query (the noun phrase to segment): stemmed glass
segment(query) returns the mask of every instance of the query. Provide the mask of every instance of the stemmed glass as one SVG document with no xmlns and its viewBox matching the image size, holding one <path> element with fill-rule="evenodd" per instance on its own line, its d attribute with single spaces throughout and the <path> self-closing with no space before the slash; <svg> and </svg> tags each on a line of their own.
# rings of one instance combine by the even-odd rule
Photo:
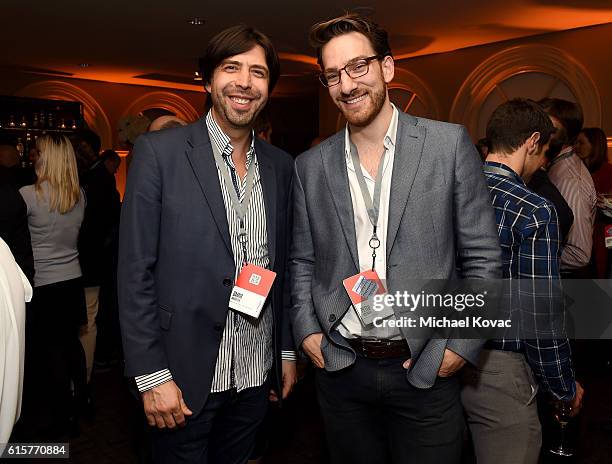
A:
<svg viewBox="0 0 612 464">
<path fill-rule="evenodd" d="M 570 457 L 574 455 L 574 451 L 572 450 L 567 442 L 567 428 L 570 418 L 570 414 L 572 409 L 569 403 L 562 401 L 556 401 L 553 406 L 554 408 L 553 414 L 555 419 L 559 425 L 559 433 L 558 444 L 549 449 L 549 452 L 559 456 Z"/>
</svg>

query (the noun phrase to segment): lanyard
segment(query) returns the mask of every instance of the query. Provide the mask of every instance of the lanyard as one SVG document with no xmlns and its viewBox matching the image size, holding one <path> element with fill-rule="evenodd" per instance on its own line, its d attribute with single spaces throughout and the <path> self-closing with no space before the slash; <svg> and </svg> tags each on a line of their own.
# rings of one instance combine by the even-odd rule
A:
<svg viewBox="0 0 612 464">
<path fill-rule="evenodd" d="M 246 263 L 247 257 L 247 232 L 245 224 L 245 220 L 252 191 L 254 186 L 255 168 L 255 160 L 253 159 L 250 163 L 247 171 L 245 193 L 242 203 L 240 200 L 237 192 L 233 185 L 233 183 L 227 168 L 227 164 L 218 149 L 215 143 L 211 143 L 215 160 L 223 178 L 229 195 L 232 208 L 238 217 L 240 223 L 239 236 L 239 241 L 242 248 L 243 262 Z"/>
<path fill-rule="evenodd" d="M 375 181 L 374 193 L 373 198 L 370 195 L 361 166 L 357 149 L 355 145 L 349 139 L 351 156 L 356 175 L 364 202 L 366 205 L 368 216 L 373 227 L 373 232 L 368 244 L 372 250 L 372 270 L 375 271 L 376 251 L 380 246 L 380 240 L 377 235 L 377 224 L 378 224 L 383 172 L 384 162 L 387 150 L 385 149 L 379 163 Z"/>
<path fill-rule="evenodd" d="M 498 167 L 497 166 L 485 165 L 483 168 L 484 171 L 489 173 L 491 174 L 495 174 L 512 179 L 515 179 L 515 175 L 514 175 L 508 171 Z"/>
</svg>

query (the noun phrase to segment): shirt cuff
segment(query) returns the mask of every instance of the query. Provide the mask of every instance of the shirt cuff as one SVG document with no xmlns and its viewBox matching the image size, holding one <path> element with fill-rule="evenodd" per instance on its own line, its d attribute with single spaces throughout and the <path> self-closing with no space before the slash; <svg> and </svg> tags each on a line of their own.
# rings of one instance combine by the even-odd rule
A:
<svg viewBox="0 0 612 464">
<path fill-rule="evenodd" d="M 136 376 L 135 379 L 139 392 L 142 393 L 160 385 L 173 379 L 169 369 L 162 369 L 164 370 L 157 371 L 153 373 L 139 376 Z"/>
<path fill-rule="evenodd" d="M 287 351 L 283 350 L 282 352 L 281 350 L 281 359 L 284 361 L 289 361 L 296 362 L 297 358 L 297 354 L 296 351 Z"/>
</svg>

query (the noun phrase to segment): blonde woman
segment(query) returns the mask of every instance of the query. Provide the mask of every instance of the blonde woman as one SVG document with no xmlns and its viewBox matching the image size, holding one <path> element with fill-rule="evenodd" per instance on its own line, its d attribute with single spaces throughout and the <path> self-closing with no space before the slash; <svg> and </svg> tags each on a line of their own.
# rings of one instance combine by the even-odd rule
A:
<svg viewBox="0 0 612 464">
<path fill-rule="evenodd" d="M 31 236 L 35 270 L 33 299 L 27 315 L 26 364 L 26 384 L 24 388 L 24 429 L 33 437 L 41 440 L 59 438 L 69 432 L 71 414 L 74 410 L 71 391 L 81 386 L 84 373 L 84 358 L 78 335 L 79 325 L 87 321 L 83 288 L 77 249 L 77 240 L 84 214 L 85 200 L 83 192 L 80 188 L 74 151 L 68 139 L 62 135 L 45 135 L 37 139 L 38 158 L 35 165 L 37 180 L 35 184 L 21 188 L 20 192 L 27 206 L 28 224 Z"/>
</svg>

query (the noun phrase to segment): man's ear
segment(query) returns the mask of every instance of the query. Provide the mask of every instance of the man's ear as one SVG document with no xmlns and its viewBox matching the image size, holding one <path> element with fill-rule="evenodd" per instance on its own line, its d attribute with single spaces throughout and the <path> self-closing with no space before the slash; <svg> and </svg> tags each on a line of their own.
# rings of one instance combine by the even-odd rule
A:
<svg viewBox="0 0 612 464">
<path fill-rule="evenodd" d="M 393 80 L 394 76 L 394 59 L 388 55 L 383 58 L 381 62 L 381 66 L 385 83 L 389 84 Z"/>
<path fill-rule="evenodd" d="M 538 143 L 540 139 L 540 133 L 538 132 L 534 132 L 527 140 L 527 145 L 528 155 L 532 155 L 538 152 L 538 147 L 539 149 Z"/>
</svg>

